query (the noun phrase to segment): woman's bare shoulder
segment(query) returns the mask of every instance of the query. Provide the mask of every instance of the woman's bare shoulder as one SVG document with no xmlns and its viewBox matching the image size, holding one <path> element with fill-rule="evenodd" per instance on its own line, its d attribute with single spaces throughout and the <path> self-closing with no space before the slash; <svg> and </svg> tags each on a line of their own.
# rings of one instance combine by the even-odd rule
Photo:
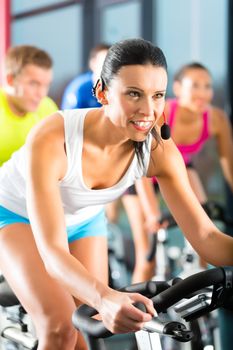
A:
<svg viewBox="0 0 233 350">
<path fill-rule="evenodd" d="M 56 113 L 47 117 L 37 124 L 30 132 L 27 139 L 26 144 L 26 149 L 31 163 L 36 164 L 37 168 L 43 169 L 47 169 L 46 172 L 48 173 L 50 169 L 56 169 L 59 178 L 63 177 L 66 171 L 67 167 L 67 159 L 65 149 L 64 122 L 61 113 Z"/>
<path fill-rule="evenodd" d="M 210 129 L 212 134 L 215 135 L 221 130 L 222 126 L 228 123 L 228 117 L 224 110 L 215 106 L 211 106 L 210 113 Z"/>
<path fill-rule="evenodd" d="M 64 139 L 64 120 L 61 114 L 57 112 L 56 112 L 40 121 L 36 126 L 31 129 L 27 138 L 27 144 L 31 144 L 39 142 L 43 142 L 47 143 L 52 141 Z"/>
</svg>

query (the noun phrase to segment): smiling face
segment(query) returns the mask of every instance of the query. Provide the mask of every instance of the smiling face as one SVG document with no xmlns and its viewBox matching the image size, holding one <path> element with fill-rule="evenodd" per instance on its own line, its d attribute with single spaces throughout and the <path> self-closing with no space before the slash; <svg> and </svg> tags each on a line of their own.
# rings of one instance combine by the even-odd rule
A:
<svg viewBox="0 0 233 350">
<path fill-rule="evenodd" d="M 32 64 L 29 64 L 24 67 L 20 73 L 16 76 L 8 75 L 8 84 L 11 89 L 11 93 L 8 97 L 11 106 L 14 111 L 19 114 L 24 114 L 28 112 L 34 112 L 38 107 L 43 97 L 47 95 L 52 79 L 52 70 L 43 68 Z"/>
<path fill-rule="evenodd" d="M 155 124 L 157 119 L 160 117 L 164 109 L 165 99 L 165 95 L 167 84 L 167 74 L 164 68 L 149 64 L 144 65 L 128 65 L 121 68 L 111 81 L 111 83 L 104 92 L 105 98 L 104 106 L 106 115 L 110 118 L 112 123 L 119 128 L 124 136 L 129 139 L 140 142 L 145 140 L 148 134 Z"/>
<path fill-rule="evenodd" d="M 188 108 L 195 112 L 203 112 L 207 108 L 211 101 L 213 97 L 213 93 L 212 80 L 210 74 L 205 69 L 189 68 L 185 73 L 181 81 L 176 81 L 174 84 L 174 92 L 176 96 L 179 100 L 179 103 L 183 106 Z"/>
</svg>

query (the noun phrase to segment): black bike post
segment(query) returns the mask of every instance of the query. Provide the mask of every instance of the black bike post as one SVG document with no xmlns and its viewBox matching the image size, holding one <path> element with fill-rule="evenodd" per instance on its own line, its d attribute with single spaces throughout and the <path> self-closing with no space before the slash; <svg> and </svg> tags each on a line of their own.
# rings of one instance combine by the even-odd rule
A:
<svg viewBox="0 0 233 350">
<path fill-rule="evenodd" d="M 107 350 L 103 339 L 101 338 L 94 338 L 86 334 L 84 334 L 84 337 L 86 342 L 88 346 L 88 350 Z"/>
</svg>

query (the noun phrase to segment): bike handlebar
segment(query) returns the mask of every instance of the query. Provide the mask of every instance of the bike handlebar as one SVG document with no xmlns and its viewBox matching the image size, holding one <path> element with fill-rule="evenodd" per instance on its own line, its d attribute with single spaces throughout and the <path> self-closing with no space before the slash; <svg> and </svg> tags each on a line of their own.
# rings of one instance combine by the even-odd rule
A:
<svg viewBox="0 0 233 350">
<path fill-rule="evenodd" d="M 102 322 L 91 318 L 93 316 L 98 313 L 95 309 L 84 304 L 77 309 L 74 313 L 72 319 L 73 325 L 74 323 L 75 328 L 79 329 L 90 336 L 94 338 L 104 338 L 113 335 L 111 332 L 106 329 Z M 139 283 L 130 285 L 120 289 L 120 291 L 124 292 L 133 293 L 140 293 L 149 298 L 165 290 L 170 287 L 170 283 L 163 281 L 159 282 L 150 281 Z M 137 307 L 141 309 L 138 305 Z"/>
<path fill-rule="evenodd" d="M 113 334 L 108 330 L 106 329 L 102 321 L 99 321 L 92 318 L 97 312 L 95 309 L 85 304 L 81 306 L 77 309 L 76 309 L 72 316 L 72 322 L 76 329 L 78 329 L 84 333 L 85 333 L 94 338 L 105 338 L 110 336 Z"/>
<path fill-rule="evenodd" d="M 215 268 L 197 273 L 177 282 L 177 283 L 172 286 L 159 294 L 152 298 L 154 305 L 158 313 L 164 311 L 176 303 L 180 300 L 198 291 L 207 287 L 216 285 L 221 284 L 228 288 L 232 288 L 233 280 L 232 273 L 228 283 L 231 285 L 225 285 L 227 277 L 227 272 L 224 268 L 220 267 L 221 268 Z"/>
<path fill-rule="evenodd" d="M 186 297 L 188 297 L 199 290 L 211 286 L 217 286 L 222 285 L 224 290 L 231 291 L 231 295 L 232 297 L 233 275 L 233 271 L 227 268 L 219 267 L 204 271 L 188 277 L 183 280 L 179 280 L 178 282 L 171 286 L 165 281 L 163 287 L 164 291 L 154 291 L 160 293 L 151 298 L 158 313 L 165 311 L 179 301 Z M 82 305 L 73 313 L 72 321 L 76 329 L 78 329 L 92 337 L 97 338 L 103 338 L 111 336 L 113 334 L 106 329 L 102 322 L 91 318 L 93 316 L 98 312 L 96 310 L 86 305 Z M 215 297 L 211 304 L 211 310 L 224 305 L 226 293 L 224 293 L 222 289 L 219 296 Z"/>
</svg>

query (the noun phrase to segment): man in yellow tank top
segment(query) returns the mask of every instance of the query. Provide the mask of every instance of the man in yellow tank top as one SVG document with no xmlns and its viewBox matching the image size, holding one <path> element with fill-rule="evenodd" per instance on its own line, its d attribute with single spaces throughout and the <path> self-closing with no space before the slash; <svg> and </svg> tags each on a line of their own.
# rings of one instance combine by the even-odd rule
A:
<svg viewBox="0 0 233 350">
<path fill-rule="evenodd" d="M 9 49 L 6 55 L 5 66 L 5 84 L 0 90 L 0 166 L 11 157 L 11 154 L 22 146 L 25 142 L 28 133 L 33 126 L 42 119 L 56 111 L 58 109 L 55 103 L 47 96 L 48 90 L 52 80 L 52 60 L 48 54 L 44 51 L 35 47 L 25 45 L 23 46 L 17 46 Z"/>
</svg>

